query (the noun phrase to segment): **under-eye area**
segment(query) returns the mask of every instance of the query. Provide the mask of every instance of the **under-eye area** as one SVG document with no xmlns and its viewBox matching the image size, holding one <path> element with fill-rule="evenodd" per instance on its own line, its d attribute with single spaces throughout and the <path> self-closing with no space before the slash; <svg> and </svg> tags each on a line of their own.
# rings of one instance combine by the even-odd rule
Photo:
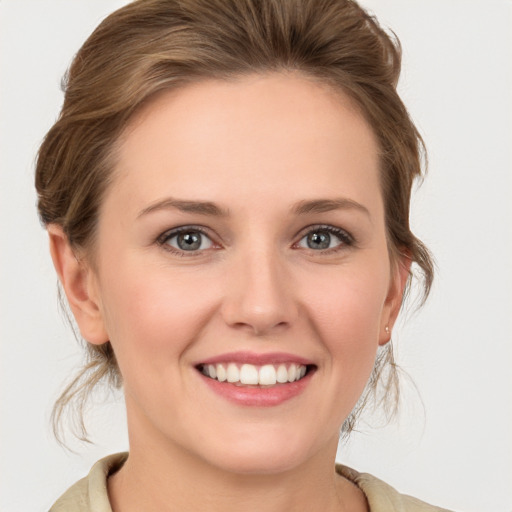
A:
<svg viewBox="0 0 512 512">
<path fill-rule="evenodd" d="M 201 364 L 196 367 L 203 375 L 219 382 L 225 382 L 242 386 L 272 386 L 290 383 L 301 380 L 306 376 L 312 374 L 316 369 L 316 365 L 306 365 L 294 363 L 267 364 L 263 365 L 241 364 L 230 362 L 231 363 L 208 364 Z"/>
</svg>

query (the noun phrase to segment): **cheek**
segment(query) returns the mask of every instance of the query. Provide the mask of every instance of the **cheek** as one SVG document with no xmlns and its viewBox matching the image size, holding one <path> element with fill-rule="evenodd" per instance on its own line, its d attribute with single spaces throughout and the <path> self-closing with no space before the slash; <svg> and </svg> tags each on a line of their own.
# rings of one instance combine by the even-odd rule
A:
<svg viewBox="0 0 512 512">
<path fill-rule="evenodd" d="M 107 329 L 122 370 L 128 365 L 162 367 L 176 360 L 197 337 L 210 314 L 215 308 L 215 286 L 208 286 L 204 283 L 198 290 L 198 280 L 185 273 L 172 273 L 164 268 L 146 268 L 145 272 L 137 271 L 130 272 L 136 265 L 127 265 L 126 273 L 120 265 L 109 274 L 113 278 L 105 280 L 104 315 Z"/>
<path fill-rule="evenodd" d="M 331 275 L 329 279 L 324 279 L 322 288 L 312 285 L 308 287 L 311 291 L 308 296 L 307 304 L 314 326 L 331 357 L 331 365 L 343 368 L 343 375 L 352 378 L 359 372 L 365 375 L 371 371 L 378 345 L 382 312 L 387 293 L 388 282 L 387 271 L 384 267 L 380 273 L 378 263 L 373 272 L 346 272 L 342 270 L 337 274 Z"/>
</svg>

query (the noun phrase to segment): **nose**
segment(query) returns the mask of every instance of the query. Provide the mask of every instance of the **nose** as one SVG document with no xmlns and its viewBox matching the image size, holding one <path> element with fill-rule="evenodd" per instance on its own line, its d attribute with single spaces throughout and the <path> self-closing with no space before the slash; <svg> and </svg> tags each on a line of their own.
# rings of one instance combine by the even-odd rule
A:
<svg viewBox="0 0 512 512">
<path fill-rule="evenodd" d="M 225 322 L 231 327 L 242 330 L 257 336 L 264 336 L 290 327 L 298 316 L 298 304 L 295 297 L 293 283 L 285 261 L 272 251 L 263 249 L 259 251 L 254 250 L 246 252 L 238 257 L 236 262 L 232 261 L 230 266 L 225 284 L 225 294 L 222 309 L 222 314 Z"/>
</svg>

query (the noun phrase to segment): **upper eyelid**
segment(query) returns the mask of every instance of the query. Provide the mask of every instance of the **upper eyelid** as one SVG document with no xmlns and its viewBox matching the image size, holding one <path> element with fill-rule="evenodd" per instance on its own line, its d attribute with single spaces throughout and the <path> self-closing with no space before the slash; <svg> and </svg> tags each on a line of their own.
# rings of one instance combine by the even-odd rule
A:
<svg viewBox="0 0 512 512">
<path fill-rule="evenodd" d="M 353 236 L 351 232 L 343 228 L 329 224 L 315 224 L 304 227 L 295 235 L 295 238 L 300 237 L 301 239 L 310 232 L 315 230 L 319 230 L 323 229 L 331 232 L 335 234 L 338 233 L 342 233 L 344 234 L 353 241 L 355 241 L 355 237 Z"/>
<path fill-rule="evenodd" d="M 211 230 L 204 226 L 198 225 L 183 225 L 172 228 L 168 229 L 163 232 L 158 236 L 157 240 L 166 240 L 173 237 L 185 231 L 197 231 L 213 240 L 211 234 Z"/>
</svg>

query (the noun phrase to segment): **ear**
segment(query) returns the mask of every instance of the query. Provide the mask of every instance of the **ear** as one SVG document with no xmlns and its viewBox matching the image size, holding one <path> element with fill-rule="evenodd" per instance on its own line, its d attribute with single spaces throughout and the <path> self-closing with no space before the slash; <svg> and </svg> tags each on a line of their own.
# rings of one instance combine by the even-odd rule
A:
<svg viewBox="0 0 512 512">
<path fill-rule="evenodd" d="M 78 258 L 69 243 L 68 239 L 61 226 L 52 223 L 48 228 L 50 251 L 53 263 L 73 314 L 84 339 L 93 344 L 103 344 L 109 340 L 104 324 L 103 316 L 101 311 L 97 283 L 93 270 L 83 261 Z"/>
<path fill-rule="evenodd" d="M 403 296 L 408 279 L 410 275 L 410 269 L 412 262 L 411 258 L 407 252 L 401 252 L 392 266 L 392 272 L 388 294 L 385 301 L 381 319 L 379 341 L 379 345 L 384 345 L 390 341 L 392 329 L 397 318 L 402 304 Z"/>
</svg>

